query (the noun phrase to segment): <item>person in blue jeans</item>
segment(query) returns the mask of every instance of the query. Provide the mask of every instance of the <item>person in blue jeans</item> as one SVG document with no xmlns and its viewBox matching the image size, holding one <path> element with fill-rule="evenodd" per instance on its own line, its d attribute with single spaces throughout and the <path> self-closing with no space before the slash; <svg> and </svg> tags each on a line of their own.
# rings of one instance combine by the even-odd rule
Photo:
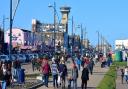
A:
<svg viewBox="0 0 128 89">
<path fill-rule="evenodd" d="M 3 63 L 1 69 L 2 73 L 1 80 L 1 85 L 2 89 L 6 89 L 7 83 L 7 77 L 8 79 L 7 74 L 7 67 L 5 63 Z"/>
<path fill-rule="evenodd" d="M 78 73 L 78 69 L 75 63 L 72 70 L 72 72 L 73 84 L 73 89 L 77 89 L 77 85 Z"/>
<path fill-rule="evenodd" d="M 43 66 L 42 67 L 43 79 L 45 86 L 48 87 L 49 75 L 51 71 L 50 66 L 48 63 L 48 60 L 43 61 L 45 62 Z"/>
<path fill-rule="evenodd" d="M 77 89 L 77 83 L 78 73 L 78 69 L 75 62 L 73 60 L 72 64 L 71 75 L 70 77 L 72 77 L 68 79 L 68 89 L 71 89 L 72 87 L 71 88 L 71 84 L 73 81 L 73 89 Z"/>
<path fill-rule="evenodd" d="M 128 67 L 126 66 L 124 70 L 124 74 L 126 82 L 127 84 L 128 82 Z"/>
<path fill-rule="evenodd" d="M 94 62 L 92 58 L 91 58 L 88 66 L 91 76 L 93 73 Z"/>
<path fill-rule="evenodd" d="M 48 86 L 49 74 L 44 74 L 43 76 L 44 82 L 44 84 L 47 88 Z"/>
<path fill-rule="evenodd" d="M 52 65 L 51 66 L 53 79 L 53 84 L 54 88 L 57 87 L 58 89 L 58 81 L 57 83 L 58 78 L 58 74 L 59 72 L 57 62 L 53 61 Z"/>
<path fill-rule="evenodd" d="M 82 62 L 80 58 L 81 57 L 78 57 L 77 62 L 78 69 L 80 70 L 81 66 L 81 62 Z"/>
<path fill-rule="evenodd" d="M 6 81 L 2 81 L 1 83 L 1 87 L 2 89 L 6 89 Z"/>
</svg>

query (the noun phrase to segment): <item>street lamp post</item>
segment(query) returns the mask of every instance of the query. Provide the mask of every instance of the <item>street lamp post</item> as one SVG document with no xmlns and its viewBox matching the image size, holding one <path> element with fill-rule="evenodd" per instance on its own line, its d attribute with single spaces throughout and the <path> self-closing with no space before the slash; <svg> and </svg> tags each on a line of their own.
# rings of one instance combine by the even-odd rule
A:
<svg viewBox="0 0 128 89">
<path fill-rule="evenodd" d="M 73 58 L 73 53 L 74 41 L 74 37 L 73 32 L 74 34 L 73 29 L 74 31 L 73 26 L 74 22 L 73 19 L 73 15 L 72 18 L 72 53 L 71 51 L 72 55 Z"/>
<path fill-rule="evenodd" d="M 12 22 L 13 24 L 12 15 L 12 0 L 10 0 L 10 39 L 9 52 L 9 58 L 11 61 L 11 56 L 12 52 L 11 54 L 12 50 Z"/>
<path fill-rule="evenodd" d="M 82 23 L 81 26 L 81 55 L 83 55 L 83 32 Z"/>
<path fill-rule="evenodd" d="M 5 18 L 5 16 L 3 16 L 3 34 L 5 31 L 5 20 L 9 19 L 10 18 Z"/>
<path fill-rule="evenodd" d="M 20 0 L 18 0 L 18 1 L 14 10 L 14 14 L 12 9 L 14 8 L 12 8 L 13 0 L 10 0 L 10 22 L 9 20 L 10 24 L 10 37 L 9 41 L 10 39 L 9 50 L 9 58 L 11 61 L 12 48 L 12 28 L 13 22 L 16 12 L 17 9 L 19 4 Z"/>
<path fill-rule="evenodd" d="M 88 49 L 88 41 L 86 36 L 87 36 L 86 26 L 85 29 L 84 35 L 85 43 L 84 41 L 85 49 L 87 47 Z"/>
<path fill-rule="evenodd" d="M 103 53 L 103 37 L 101 33 L 101 53 Z"/>
<path fill-rule="evenodd" d="M 55 1 L 53 6 L 51 5 L 47 6 L 50 8 L 53 8 L 54 10 L 54 40 L 53 38 L 54 42 L 54 54 L 55 52 L 55 48 L 56 48 L 55 44 L 56 36 L 55 32 L 56 28 L 56 4 Z"/>
<path fill-rule="evenodd" d="M 98 46 L 97 50 L 98 48 L 98 54 L 99 52 L 99 31 L 97 31 L 98 37 L 98 41 L 97 48 Z"/>
<path fill-rule="evenodd" d="M 81 30 L 81 38 L 80 36 L 81 39 L 80 44 L 81 42 L 80 48 L 80 52 L 82 56 L 83 54 L 83 30 L 82 23 L 80 26 L 79 24 L 77 28 L 80 28 Z"/>
</svg>

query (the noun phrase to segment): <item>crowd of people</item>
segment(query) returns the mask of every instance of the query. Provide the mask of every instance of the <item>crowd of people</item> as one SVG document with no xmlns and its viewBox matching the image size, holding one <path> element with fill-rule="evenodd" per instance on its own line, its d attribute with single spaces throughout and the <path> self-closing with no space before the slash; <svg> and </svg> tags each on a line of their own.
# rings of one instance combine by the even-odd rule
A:
<svg viewBox="0 0 128 89">
<path fill-rule="evenodd" d="M 21 69 L 21 62 L 20 64 L 19 60 L 14 60 L 16 61 L 0 61 L 0 89 L 6 89 L 6 85 L 7 86 L 11 85 L 14 81 L 18 80 L 18 76 L 19 78 L 18 74 L 18 70 Z"/>
<path fill-rule="evenodd" d="M 68 87 L 70 89 L 73 85 L 73 89 L 77 89 L 77 80 L 80 75 L 79 76 L 79 72 L 82 72 L 81 79 L 82 83 L 81 85 L 82 89 L 86 89 L 87 87 L 87 82 L 89 79 L 89 71 L 91 75 L 92 73 L 93 75 L 93 69 L 94 63 L 93 58 L 89 58 L 87 55 L 86 57 L 80 58 L 81 57 L 71 58 L 72 57 L 66 58 L 62 57 L 59 61 L 54 56 L 52 59 L 52 63 L 50 64 L 48 59 L 46 58 L 44 58 L 41 65 L 41 69 L 40 69 L 42 73 L 43 77 L 42 75 L 43 84 L 47 87 L 48 87 L 48 83 L 50 74 L 52 75 L 53 81 L 53 87 L 57 87 L 62 86 L 62 88 L 65 88 L 66 82 L 67 79 Z"/>
<path fill-rule="evenodd" d="M 31 60 L 32 65 L 32 69 L 34 73 L 35 69 L 40 71 L 42 74 L 42 81 L 44 86 L 48 87 L 49 81 L 49 77 L 52 76 L 53 80 L 53 87 L 57 87 L 57 88 L 61 86 L 63 88 L 65 88 L 67 81 L 68 87 L 70 89 L 73 87 L 73 89 L 77 89 L 77 83 L 78 77 L 81 77 L 81 87 L 82 89 L 86 89 L 87 87 L 87 82 L 89 79 L 89 72 L 92 76 L 93 72 L 93 68 L 96 62 L 94 61 L 98 59 L 93 58 L 95 57 L 86 56 L 80 57 L 82 56 L 72 57 L 63 57 L 65 56 L 57 57 L 53 57 L 52 60 L 48 59 L 48 57 L 44 56 L 37 59 L 35 59 Z M 17 58 L 17 60 L 10 62 L 12 61 L 4 62 L 0 62 L 0 83 L 1 81 L 0 87 L 7 86 L 8 86 L 15 81 L 18 82 L 19 78 L 19 70 L 21 70 L 21 64 L 19 60 Z M 100 61 L 101 61 L 101 68 L 102 66 L 103 58 L 101 58 L 97 60 Z M 107 62 L 109 67 L 110 63 L 110 62 Z M 81 72 L 81 75 L 79 75 L 79 72 Z M 4 89 L 3 87 L 2 89 Z"/>
</svg>

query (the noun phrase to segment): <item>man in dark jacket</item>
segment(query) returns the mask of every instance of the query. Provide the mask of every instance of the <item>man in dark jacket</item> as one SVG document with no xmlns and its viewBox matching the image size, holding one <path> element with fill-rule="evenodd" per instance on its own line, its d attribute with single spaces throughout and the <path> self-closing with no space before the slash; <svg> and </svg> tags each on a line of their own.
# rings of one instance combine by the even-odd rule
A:
<svg viewBox="0 0 128 89">
<path fill-rule="evenodd" d="M 87 66 L 88 65 L 85 65 L 82 71 L 82 77 L 81 75 L 82 84 L 81 86 L 83 88 L 81 89 L 86 89 L 87 87 L 87 82 L 89 79 L 89 72 Z M 84 87 L 85 85 L 85 88 Z"/>
<path fill-rule="evenodd" d="M 92 58 L 91 58 L 88 66 L 89 68 L 90 74 L 92 75 L 93 74 L 93 70 L 94 62 Z"/>
<path fill-rule="evenodd" d="M 63 87 L 65 87 L 65 82 L 67 74 L 67 67 L 64 62 L 63 60 L 59 65 L 59 69 L 60 75 L 62 82 L 61 80 L 62 86 Z"/>
</svg>

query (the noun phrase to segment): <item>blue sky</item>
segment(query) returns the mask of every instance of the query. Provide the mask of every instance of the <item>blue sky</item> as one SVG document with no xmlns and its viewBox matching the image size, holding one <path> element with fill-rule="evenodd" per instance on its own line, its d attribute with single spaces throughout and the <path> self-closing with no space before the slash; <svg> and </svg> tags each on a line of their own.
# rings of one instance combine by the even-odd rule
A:
<svg viewBox="0 0 128 89">
<path fill-rule="evenodd" d="M 54 1 L 56 2 L 56 6 L 57 12 L 59 16 L 59 19 L 61 19 L 60 7 L 66 5 L 71 7 L 71 11 L 69 15 L 69 18 L 74 17 L 74 22 L 76 25 L 82 23 L 84 28 L 86 27 L 87 32 L 87 36 L 89 39 L 91 43 L 95 45 L 97 41 L 97 36 L 96 31 L 99 31 L 113 46 L 116 39 L 124 39 L 128 38 L 128 0 L 22 0 L 21 1 L 17 10 L 14 22 L 13 27 L 17 27 L 24 28 L 30 30 L 31 30 L 31 21 L 34 17 L 42 22 L 51 23 L 53 23 L 53 13 L 51 9 L 49 8 L 48 7 L 49 4 L 53 4 Z M 2 25 L 2 18 L 4 14 L 7 17 L 9 17 L 9 1 L 11 0 L 1 0 L 0 7 L 0 25 Z M 8 22 L 9 21 L 5 21 L 6 30 L 9 27 Z M 76 33 L 79 34 L 80 34 L 80 29 L 77 29 Z M 71 21 L 69 21 L 69 25 L 71 25 Z M 68 28 L 71 29 L 71 27 Z M 69 33 L 71 32 L 70 30 Z"/>
</svg>

